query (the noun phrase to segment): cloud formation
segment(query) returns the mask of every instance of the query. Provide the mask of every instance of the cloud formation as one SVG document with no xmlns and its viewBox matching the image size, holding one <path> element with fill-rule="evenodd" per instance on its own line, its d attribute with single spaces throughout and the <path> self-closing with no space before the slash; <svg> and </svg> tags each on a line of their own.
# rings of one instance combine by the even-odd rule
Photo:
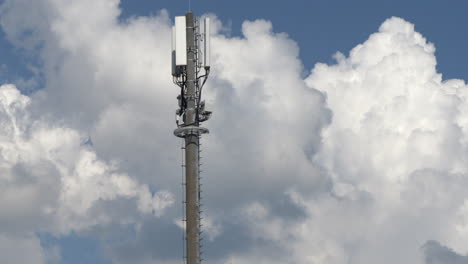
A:
<svg viewBox="0 0 468 264">
<path fill-rule="evenodd" d="M 357 247 L 353 262 L 360 263 L 378 262 L 383 263 L 421 263 L 422 259 L 417 257 L 418 248 L 428 240 L 438 240 L 461 253 L 467 252 L 465 212 L 466 195 L 463 190 L 467 183 L 466 154 L 466 108 L 468 104 L 466 97 L 467 87 L 463 80 L 444 80 L 436 70 L 435 47 L 416 31 L 413 25 L 399 18 L 391 18 L 382 24 L 378 32 L 370 36 L 368 40 L 351 50 L 348 58 L 339 52 L 335 56 L 337 63 L 333 65 L 317 64 L 306 81 L 310 87 L 316 88 L 327 95 L 327 102 L 333 113 L 333 121 L 323 134 L 323 147 L 314 160 L 326 167 L 334 181 L 333 193 L 341 200 L 349 201 L 365 199 L 365 203 L 359 202 L 360 206 L 366 205 L 359 216 L 366 224 L 346 225 L 358 235 L 347 242 Z M 348 220 L 357 218 L 347 218 L 344 213 L 339 213 Z"/>
<path fill-rule="evenodd" d="M 1 134 L 0 144 L 1 176 L 1 199 L 0 208 L 3 212 L 0 221 L 2 228 L 1 235 L 18 242 L 17 246 L 23 250 L 39 253 L 31 255 L 32 259 L 38 254 L 38 259 L 44 258 L 33 234 L 39 232 L 48 232 L 56 234 L 65 234 L 85 231 L 95 226 L 117 223 L 136 223 L 142 214 L 153 214 L 160 217 L 165 208 L 173 204 L 173 195 L 163 190 L 152 195 L 147 185 L 142 185 L 124 173 L 119 172 L 118 163 L 110 164 L 100 160 L 90 146 L 85 143 L 86 138 L 77 131 L 48 121 L 46 117 L 35 120 L 30 117 L 30 98 L 21 94 L 13 85 L 2 85 L 0 89 L 0 112 Z M 126 206 L 126 200 L 134 200 L 135 208 L 129 207 L 123 212 L 119 207 Z M 7 247 L 1 247 L 5 254 L 13 255 Z M 18 257 L 24 261 L 25 256 L 18 251 Z M 11 263 L 19 260 L 12 256 Z"/>
<path fill-rule="evenodd" d="M 337 52 L 335 65 L 317 64 L 305 79 L 297 45 L 284 33 L 275 33 L 270 22 L 262 20 L 244 22 L 241 37 L 225 36 L 221 22 L 213 16 L 215 23 L 213 35 L 213 70 L 204 95 L 215 116 L 207 124 L 212 133 L 203 139 L 206 248 L 206 263 L 421 263 L 465 263 L 468 241 L 467 159 L 468 109 L 466 84 L 461 80 L 444 80 L 436 69 L 435 48 L 408 21 L 391 17 L 368 39 L 345 55 Z M 40 77 L 45 85 L 29 96 L 22 95 L 13 84 L 0 87 L 1 204 L 0 246 L 7 239 L 17 240 L 18 247 L 43 263 L 60 260 L 60 250 L 42 248 L 36 233 L 45 232 L 60 237 L 73 233 L 90 235 L 100 240 L 113 263 L 176 263 L 181 259 L 180 201 L 179 142 L 172 135 L 177 91 L 170 79 L 170 17 L 165 10 L 152 17 L 136 17 L 120 22 L 119 1 L 7 0 L 0 7 L 0 23 L 9 40 L 18 48 L 36 58 Z M 9 249 L 11 263 L 26 262 L 20 255 Z M 125 240 L 108 239 L 124 232 Z M 130 226 L 131 235 L 122 231 Z"/>
</svg>

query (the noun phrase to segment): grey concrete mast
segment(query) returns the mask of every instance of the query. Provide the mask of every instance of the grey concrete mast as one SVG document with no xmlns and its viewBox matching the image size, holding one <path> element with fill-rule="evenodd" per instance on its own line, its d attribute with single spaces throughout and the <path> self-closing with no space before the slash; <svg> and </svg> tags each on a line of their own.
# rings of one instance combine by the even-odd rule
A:
<svg viewBox="0 0 468 264">
<path fill-rule="evenodd" d="M 177 97 L 179 104 L 179 108 L 176 112 L 176 122 L 178 127 L 174 132 L 175 135 L 185 140 L 185 213 L 186 217 L 185 244 L 187 264 L 198 264 L 201 262 L 200 215 L 200 185 L 199 180 L 200 164 L 199 160 L 200 146 L 199 142 L 201 135 L 209 132 L 207 128 L 200 127 L 200 123 L 210 119 L 211 112 L 205 110 L 205 103 L 201 99 L 201 90 L 209 75 L 210 65 L 209 51 L 210 47 L 209 38 L 209 20 L 207 17 L 204 22 L 204 32 L 201 32 L 200 26 L 192 12 L 188 12 L 185 17 L 176 17 L 176 24 L 173 30 L 173 52 L 172 57 L 173 61 L 172 72 L 174 83 L 178 85 L 181 89 L 181 94 Z M 204 75 L 199 76 L 202 69 L 204 70 Z"/>
<path fill-rule="evenodd" d="M 186 236 L 187 264 L 198 264 L 200 259 L 199 218 L 200 207 L 198 196 L 199 192 L 198 187 L 198 178 L 199 169 L 198 167 L 199 139 L 197 134 L 192 133 L 185 136 L 186 171 Z M 193 13 L 186 13 L 187 37 L 187 77 L 186 84 L 187 88 L 186 97 L 187 107 L 184 125 L 189 125 L 198 126 L 196 118 L 196 109 L 197 105 L 196 98 L 196 66 L 197 61 L 196 54 L 194 19 Z"/>
</svg>

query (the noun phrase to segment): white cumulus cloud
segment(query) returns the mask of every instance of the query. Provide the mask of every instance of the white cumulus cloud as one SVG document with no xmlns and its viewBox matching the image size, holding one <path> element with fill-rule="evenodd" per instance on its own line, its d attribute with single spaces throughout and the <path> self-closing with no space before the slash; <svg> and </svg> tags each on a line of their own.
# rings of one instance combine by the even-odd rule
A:
<svg viewBox="0 0 468 264">
<path fill-rule="evenodd" d="M 158 192 L 153 196 L 147 185 L 142 185 L 124 173 L 119 172 L 118 164 L 109 164 L 99 159 L 90 146 L 84 144 L 84 137 L 78 131 L 48 122 L 47 118 L 31 120 L 30 110 L 31 98 L 21 94 L 13 85 L 2 85 L 0 89 L 0 118 L 1 128 L 0 145 L 1 195 L 0 209 L 3 213 L 0 218 L 0 235 L 11 237 L 12 241 L 19 240 L 18 245 L 41 252 L 40 247 L 32 235 L 37 232 L 49 232 L 59 234 L 66 234 L 72 231 L 79 232 L 97 226 L 123 221 L 136 222 L 139 214 L 151 214 L 162 215 L 165 208 L 173 204 L 172 194 L 165 191 Z M 122 213 L 116 214 L 111 212 L 112 204 L 103 207 L 100 203 L 113 200 L 117 206 L 120 200 L 135 200 L 136 213 L 130 218 Z M 9 247 L 0 247 L 2 255 L 7 253 Z M 8 262 L 14 258 L 7 257 Z"/>
<path fill-rule="evenodd" d="M 376 32 L 346 55 L 337 52 L 335 64 L 317 64 L 305 79 L 297 45 L 287 34 L 274 32 L 272 24 L 266 20 L 245 21 L 239 38 L 227 36 L 221 21 L 212 15 L 215 25 L 212 40 L 214 69 L 203 93 L 214 115 L 206 125 L 212 132 L 203 139 L 204 210 L 207 215 L 206 263 L 213 263 L 448 263 L 464 263 L 467 250 L 468 198 L 464 191 L 468 187 L 467 164 L 468 109 L 466 84 L 461 80 L 444 80 L 436 68 L 435 48 L 408 21 L 390 17 Z M 172 84 L 169 71 L 171 21 L 166 10 L 150 17 L 135 17 L 120 22 L 119 1 L 6 0 L 0 8 L 0 23 L 8 39 L 22 51 L 33 54 L 40 62 L 37 67 L 45 85 L 29 96 L 22 95 L 12 84 L 0 88 L 0 182 L 1 236 L 19 240 L 23 248 L 43 259 L 60 259 L 60 249 L 42 250 L 35 233 L 42 232 L 60 236 L 73 232 L 95 236 L 114 263 L 176 263 L 181 257 L 180 209 L 172 205 L 180 203 L 180 143 L 172 134 L 178 89 Z M 131 225 L 133 233 L 121 241 L 111 242 L 107 238 Z"/>
</svg>

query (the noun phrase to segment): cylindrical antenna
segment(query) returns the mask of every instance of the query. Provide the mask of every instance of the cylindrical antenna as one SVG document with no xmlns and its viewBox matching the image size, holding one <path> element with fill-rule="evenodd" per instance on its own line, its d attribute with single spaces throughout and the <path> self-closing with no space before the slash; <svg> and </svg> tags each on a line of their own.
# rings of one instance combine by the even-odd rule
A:
<svg viewBox="0 0 468 264">
<path fill-rule="evenodd" d="M 210 18 L 208 17 L 207 16 L 204 20 L 204 49 L 203 56 L 204 54 L 203 66 L 206 68 L 210 68 L 211 64 L 210 55 L 211 57 L 211 49 L 210 51 L 211 43 L 211 39 L 210 34 L 211 36 L 210 22 Z"/>
</svg>

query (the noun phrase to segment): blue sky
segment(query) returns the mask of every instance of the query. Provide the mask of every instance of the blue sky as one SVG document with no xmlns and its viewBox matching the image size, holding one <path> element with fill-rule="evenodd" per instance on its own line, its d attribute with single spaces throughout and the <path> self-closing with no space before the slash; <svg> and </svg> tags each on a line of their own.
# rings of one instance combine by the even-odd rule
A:
<svg viewBox="0 0 468 264">
<path fill-rule="evenodd" d="M 330 62 L 332 56 L 337 50 L 346 53 L 352 48 L 366 39 L 371 33 L 375 32 L 380 24 L 386 19 L 393 16 L 401 17 L 415 24 L 417 30 L 437 46 L 438 68 L 444 74 L 445 78 L 460 78 L 467 79 L 468 55 L 464 50 L 468 45 L 468 36 L 463 33 L 468 22 L 466 14 L 468 3 L 462 0 L 446 1 L 430 0 L 424 1 L 414 0 L 410 1 L 400 0 L 391 1 L 359 0 L 346 1 L 340 0 L 321 1 L 311 0 L 271 1 L 262 0 L 250 1 L 244 0 L 232 1 L 200 0 L 193 0 L 192 7 L 193 11 L 199 14 L 208 12 L 216 14 L 224 23 L 232 23 L 232 35 L 239 35 L 242 22 L 246 20 L 265 19 L 273 22 L 275 32 L 286 32 L 299 44 L 302 62 L 309 71 L 316 62 Z M 126 17 L 134 15 L 148 15 L 162 8 L 168 9 L 171 15 L 177 15 L 184 14 L 188 7 L 187 1 L 166 1 L 124 0 L 120 2 L 123 10 L 122 16 Z"/>
<path fill-rule="evenodd" d="M 215 115 L 208 125 L 213 132 L 207 139 L 206 186 L 208 220 L 206 246 L 208 263 L 248 263 L 272 261 L 298 263 L 374 263 L 382 258 L 395 263 L 455 264 L 468 262 L 468 198 L 465 191 L 468 186 L 468 104 L 465 83 L 454 79 L 468 80 L 467 1 L 292 0 L 288 1 L 246 0 L 228 1 L 192 0 L 192 9 L 197 15 L 213 13 L 231 32 L 215 36 L 215 68 L 207 86 L 207 100 Z M 0 193 L 20 193 L 18 211 L 0 203 L 6 216 L 0 218 L 0 256 L 4 241 L 18 245 L 16 249 L 41 255 L 46 263 L 144 264 L 149 263 L 180 263 L 181 230 L 174 221 L 180 217 L 179 161 L 178 142 L 172 136 L 175 93 L 169 76 L 164 75 L 165 49 L 169 47 L 168 25 L 158 20 L 130 22 L 133 17 L 157 17 L 161 9 L 168 10 L 170 18 L 187 12 L 188 0 L 120 0 L 121 24 L 97 24 L 74 17 L 73 9 L 86 13 L 86 20 L 112 17 L 114 0 L 106 0 L 110 10 L 90 0 L 76 0 L 76 9 L 70 8 L 66 0 L 0 0 L 0 5 L 10 4 L 13 8 L 0 13 L 0 23 L 7 21 L 0 32 L 0 120 L 6 128 L 0 131 L 0 150 L 1 166 L 15 180 L 0 178 Z M 260 21 L 245 24 L 251 37 L 242 37 L 241 28 L 244 21 L 271 20 L 274 33 L 287 33 L 288 37 L 267 33 L 268 25 Z M 28 50 L 17 47 L 37 33 L 42 40 L 36 49 Z M 255 46 L 256 36 L 271 46 L 265 51 Z M 294 42 L 300 47 L 299 60 L 294 57 Z M 348 54 L 356 45 L 362 45 L 361 53 Z M 332 56 L 338 51 L 346 56 L 337 62 Z M 12 43 L 7 37 L 14 38 L 19 33 L 21 43 Z M 435 71 L 442 74 L 448 85 L 437 79 Z M 435 53 L 421 36 L 436 47 Z M 81 144 L 88 139 L 94 144 Z M 375 39 L 366 41 L 372 33 Z"/>
</svg>

